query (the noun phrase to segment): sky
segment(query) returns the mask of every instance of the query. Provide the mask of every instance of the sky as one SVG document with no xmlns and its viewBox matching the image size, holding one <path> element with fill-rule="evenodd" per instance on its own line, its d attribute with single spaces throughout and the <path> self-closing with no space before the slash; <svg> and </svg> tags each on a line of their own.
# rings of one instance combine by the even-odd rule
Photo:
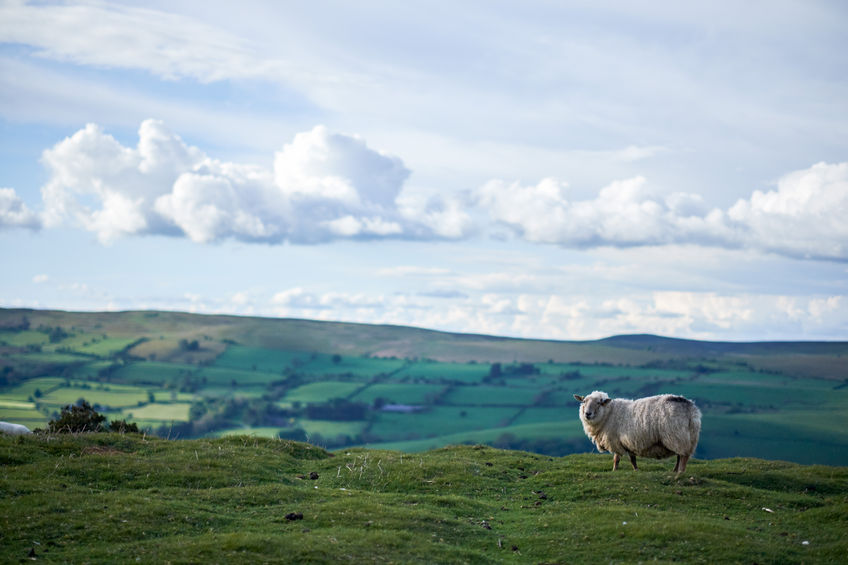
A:
<svg viewBox="0 0 848 565">
<path fill-rule="evenodd" d="M 836 1 L 671 2 L 539 1 L 259 1 L 35 2 L 0 0 L 0 306 L 89 311 L 151 309 L 407 325 L 456 332 L 548 339 L 583 340 L 638 333 L 720 341 L 848 339 L 848 4 Z"/>
</svg>

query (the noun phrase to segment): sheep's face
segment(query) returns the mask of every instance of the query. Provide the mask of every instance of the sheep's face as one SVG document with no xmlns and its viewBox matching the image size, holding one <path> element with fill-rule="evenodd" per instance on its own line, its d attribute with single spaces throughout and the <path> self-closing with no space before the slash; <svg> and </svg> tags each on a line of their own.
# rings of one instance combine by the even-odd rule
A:
<svg viewBox="0 0 848 565">
<path fill-rule="evenodd" d="M 580 418 L 585 422 L 589 423 L 602 419 L 606 407 L 611 400 L 606 393 L 596 392 L 584 397 L 578 395 L 574 395 L 575 399 L 581 402 L 580 411 Z"/>
</svg>

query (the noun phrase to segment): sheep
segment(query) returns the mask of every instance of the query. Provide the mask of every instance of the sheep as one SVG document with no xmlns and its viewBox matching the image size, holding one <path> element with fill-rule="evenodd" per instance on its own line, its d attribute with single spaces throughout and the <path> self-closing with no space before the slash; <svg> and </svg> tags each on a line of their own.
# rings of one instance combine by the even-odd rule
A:
<svg viewBox="0 0 848 565">
<path fill-rule="evenodd" d="M 677 454 L 677 461 L 673 471 L 679 475 L 684 472 L 688 461 L 696 449 L 701 427 L 701 412 L 692 401 L 681 396 L 667 394 L 637 399 L 611 399 L 605 392 L 595 391 L 586 396 L 573 395 L 580 403 L 579 415 L 585 432 L 600 452 L 613 452 L 613 471 L 617 470 L 622 455 L 628 455 L 633 469 L 637 471 L 636 456 L 660 459 Z"/>
<path fill-rule="evenodd" d="M 0 422 L 0 433 L 3 433 L 11 435 L 18 435 L 31 434 L 32 432 L 25 426 L 18 424 L 4 422 Z"/>
</svg>

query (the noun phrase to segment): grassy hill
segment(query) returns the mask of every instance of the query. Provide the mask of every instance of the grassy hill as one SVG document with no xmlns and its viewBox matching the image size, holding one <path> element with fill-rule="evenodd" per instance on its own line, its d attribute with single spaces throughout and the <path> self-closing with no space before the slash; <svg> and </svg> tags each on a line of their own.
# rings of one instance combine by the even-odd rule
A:
<svg viewBox="0 0 848 565">
<path fill-rule="evenodd" d="M 695 399 L 705 416 L 697 457 L 710 459 L 740 456 L 848 466 L 848 342 L 747 343 L 707 342 L 638 335 L 579 342 L 528 340 L 440 332 L 406 327 L 162 312 L 83 313 L 0 308 L 0 419 L 41 428 L 65 405 L 84 398 L 110 419 L 128 419 L 163 437 L 195 438 L 242 434 L 303 440 L 335 450 L 358 446 L 418 451 L 459 443 L 479 443 L 558 456 L 592 449 L 580 426 L 573 394 L 604 390 L 614 396 L 637 397 L 669 391 Z"/>
<path fill-rule="evenodd" d="M 557 458 L 480 446 L 457 446 L 410 455 L 402 452 L 352 449 L 331 453 L 305 443 L 246 437 L 173 441 L 131 434 L 0 436 L 0 560 L 10 563 L 27 561 L 108 563 L 287 562 L 519 563 L 678 562 L 841 563 L 848 551 L 845 533 L 848 514 L 848 468 L 800 465 L 756 459 L 694 460 L 681 478 L 672 476 L 669 463 L 644 462 L 640 471 L 611 471 L 610 456 L 584 454 Z"/>
</svg>

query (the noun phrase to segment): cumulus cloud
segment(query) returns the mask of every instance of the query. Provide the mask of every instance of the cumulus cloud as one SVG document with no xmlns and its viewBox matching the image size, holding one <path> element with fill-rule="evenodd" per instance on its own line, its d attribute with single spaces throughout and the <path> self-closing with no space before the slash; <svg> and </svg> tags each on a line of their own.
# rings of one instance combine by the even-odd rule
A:
<svg viewBox="0 0 848 565">
<path fill-rule="evenodd" d="M 0 188 L 0 229 L 17 227 L 20 228 L 39 229 L 41 226 L 41 221 L 38 215 L 30 210 L 17 194 L 14 189 L 8 188 Z"/>
<path fill-rule="evenodd" d="M 793 172 L 780 179 L 775 190 L 765 192 L 755 191 L 749 199 L 741 199 L 726 212 L 729 219 L 741 234 L 740 237 L 747 239 L 760 248 L 790 256 L 847 260 L 848 254 L 848 162 L 837 164 L 818 163 L 807 169 Z"/>
<path fill-rule="evenodd" d="M 819 164 L 781 177 L 773 191 L 756 191 L 727 209 L 709 206 L 701 195 L 685 192 L 655 193 L 643 176 L 614 181 L 601 188 L 594 198 L 573 198 L 567 184 L 551 177 L 532 185 L 494 179 L 465 194 L 427 197 L 403 188 L 411 172 L 399 157 L 372 148 L 358 136 L 334 133 L 321 125 L 296 135 L 275 154 L 273 169 L 217 160 L 185 142 L 158 120 L 146 120 L 140 125 L 138 145 L 127 147 L 92 123 L 44 152 L 42 160 L 51 175 L 41 190 L 45 208 L 41 216 L 29 210 L 12 189 L 0 189 L 0 227 L 25 227 L 54 226 L 68 222 L 93 232 L 104 244 L 123 236 L 152 234 L 183 236 L 201 244 L 232 238 L 248 242 L 281 243 L 319 243 L 342 239 L 462 239 L 494 224 L 527 241 L 575 248 L 655 246 L 690 244 L 708 247 L 758 250 L 791 257 L 846 261 L 848 255 L 848 164 Z"/>
<path fill-rule="evenodd" d="M 322 126 L 299 134 L 276 154 L 273 172 L 255 166 L 219 161 L 186 143 L 158 120 L 147 120 L 141 124 L 137 147 L 126 147 L 93 123 L 44 152 L 43 161 L 52 175 L 42 190 L 46 222 L 53 226 L 69 221 L 95 233 L 104 244 L 122 236 L 137 234 L 183 235 L 200 244 L 231 238 L 251 242 L 279 243 L 283 241 L 314 243 L 344 238 L 441 238 L 462 236 L 462 230 L 431 227 L 432 221 L 396 204 L 409 171 L 399 158 L 370 148 L 360 137 L 332 133 Z"/>
<path fill-rule="evenodd" d="M 819 163 L 810 168 L 788 174 L 779 181 L 776 190 L 766 192 L 756 191 L 747 199 L 741 199 L 727 210 L 708 207 L 700 195 L 682 192 L 654 196 L 647 188 L 646 178 L 638 177 L 616 181 L 601 189 L 593 200 L 570 200 L 567 184 L 548 178 L 529 186 L 497 180 L 490 181 L 474 192 L 476 203 L 495 222 L 508 228 L 527 241 L 557 244 L 572 248 L 647 246 L 674 244 L 694 244 L 719 247 L 756 249 L 792 257 L 837 260 L 848 259 L 848 185 L 848 162 L 834 165 Z"/>
<path fill-rule="evenodd" d="M 643 176 L 614 182 L 600 190 L 598 196 L 592 200 L 571 200 L 568 196 L 568 185 L 551 178 L 544 179 L 535 186 L 523 186 L 518 183 L 508 184 L 499 180 L 490 181 L 477 190 L 476 197 L 480 206 L 487 210 L 492 219 L 511 228 L 529 242 L 556 243 L 572 247 L 655 245 L 678 243 L 692 236 L 680 225 L 688 223 L 695 230 L 697 225 L 711 221 L 710 216 L 694 205 L 699 201 L 698 195 L 676 194 L 663 198 L 652 196 L 646 189 L 646 180 Z"/>
</svg>

